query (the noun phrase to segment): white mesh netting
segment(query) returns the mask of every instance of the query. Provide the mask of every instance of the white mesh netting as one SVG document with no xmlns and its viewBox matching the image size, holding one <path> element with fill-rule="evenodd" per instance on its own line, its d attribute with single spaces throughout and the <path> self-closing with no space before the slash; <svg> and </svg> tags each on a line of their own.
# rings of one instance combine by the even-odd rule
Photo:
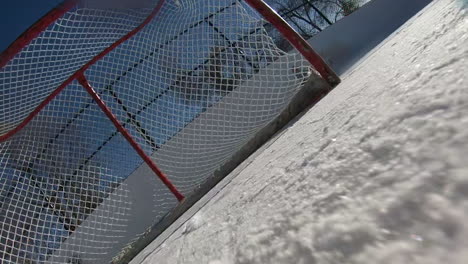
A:
<svg viewBox="0 0 468 264">
<path fill-rule="evenodd" d="M 53 23 L 0 70 L 1 95 L 0 135 L 5 135 L 20 124 L 55 90 L 95 56 L 137 27 L 147 18 L 159 3 L 162 7 L 151 21 L 136 34 L 89 67 L 84 73 L 90 84 L 134 139 L 168 177 L 181 193 L 188 196 L 201 185 L 257 132 L 279 114 L 311 72 L 309 63 L 296 53 L 286 53 L 278 48 L 263 26 L 265 22 L 256 11 L 240 0 L 152 0 L 148 1 L 129 1 L 131 7 L 121 0 L 119 7 L 81 3 Z M 74 79 L 21 130 L 0 144 L 0 263 L 107 263 L 124 245 L 177 206 L 177 199 L 159 180 L 78 82 Z"/>
</svg>

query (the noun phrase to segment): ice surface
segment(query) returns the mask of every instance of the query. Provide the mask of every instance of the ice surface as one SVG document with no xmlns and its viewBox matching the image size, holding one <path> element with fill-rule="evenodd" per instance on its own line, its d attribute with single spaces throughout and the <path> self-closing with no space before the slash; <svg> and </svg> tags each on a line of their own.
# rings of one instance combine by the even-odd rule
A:
<svg viewBox="0 0 468 264">
<path fill-rule="evenodd" d="M 131 263 L 200 263 L 223 264 L 270 263 L 467 263 L 468 253 L 468 11 L 463 1 L 438 0 L 413 19 L 345 76 L 341 85 L 302 117 L 271 141 L 269 146 L 261 150 L 243 164 L 235 177 L 228 178 L 230 182 L 199 210 L 195 216 L 158 246 L 148 247 Z"/>
</svg>

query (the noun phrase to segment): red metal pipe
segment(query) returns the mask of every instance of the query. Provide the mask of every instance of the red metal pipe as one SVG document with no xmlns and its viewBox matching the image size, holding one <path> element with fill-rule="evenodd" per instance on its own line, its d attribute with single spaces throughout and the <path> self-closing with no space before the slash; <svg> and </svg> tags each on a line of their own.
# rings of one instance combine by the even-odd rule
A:
<svg viewBox="0 0 468 264">
<path fill-rule="evenodd" d="M 246 2 L 253 8 L 256 10 L 269 22 L 297 49 L 314 67 L 325 80 L 333 87 L 334 87 L 340 83 L 340 78 L 314 50 L 308 42 L 299 34 L 275 11 L 267 4 L 261 0 L 243 0 Z"/>
<path fill-rule="evenodd" d="M 153 10 L 149 16 L 137 27 L 128 33 L 120 39 L 108 47 L 92 59 L 73 74 L 66 80 L 57 88 L 27 116 L 18 126 L 3 135 L 0 136 L 0 142 L 5 141 L 17 133 L 22 129 L 46 106 L 68 85 L 75 80 L 79 76 L 83 74 L 87 69 L 113 50 L 121 44 L 132 37 L 136 34 L 148 24 L 156 15 L 160 10 L 165 2 L 164 0 L 160 0 L 157 6 Z M 48 27 L 38 27 L 35 29 L 39 30 L 40 29 L 44 30 Z M 40 34 L 40 32 L 35 32 L 36 36 Z M 20 48 L 17 52 L 22 50 Z M 10 59 L 13 58 L 14 54 Z"/>
<path fill-rule="evenodd" d="M 184 198 L 184 197 L 170 181 L 167 177 L 157 166 L 153 161 L 144 151 L 140 146 L 133 138 L 130 134 L 117 119 L 111 111 L 99 96 L 95 90 L 91 86 L 84 75 L 82 74 L 77 77 L 78 82 L 82 85 L 91 96 L 101 109 L 111 121 L 117 129 L 125 138 L 139 155 L 151 169 L 176 197 L 180 203 Z"/>
<path fill-rule="evenodd" d="M 109 53 L 121 44 L 135 35 L 149 23 L 150 23 L 163 6 L 165 0 L 160 0 L 157 5 L 146 19 L 137 27 L 131 31 L 97 55 L 68 78 L 31 112 L 17 127 L 3 135 L 0 136 L 0 142 L 5 141 L 23 128 L 67 86 L 76 79 L 88 92 L 106 115 L 112 122 L 118 130 L 126 139 L 145 162 L 169 189 L 180 202 L 185 198 L 170 181 L 167 177 L 156 165 L 151 159 L 143 150 L 116 118 L 94 90 L 89 84 L 84 76 L 84 72 L 90 67 Z M 0 58 L 0 67 L 6 65 L 10 60 L 36 37 L 55 21 L 75 6 L 75 1 L 67 1 L 49 13 L 26 32 L 3 53 Z"/>
<path fill-rule="evenodd" d="M 32 40 L 36 38 L 45 30 L 58 19 L 77 5 L 77 1 L 73 0 L 68 0 L 63 2 L 54 8 L 45 15 L 23 33 L 5 50 L 0 54 L 0 69 L 4 67 L 11 59 L 28 45 Z"/>
</svg>

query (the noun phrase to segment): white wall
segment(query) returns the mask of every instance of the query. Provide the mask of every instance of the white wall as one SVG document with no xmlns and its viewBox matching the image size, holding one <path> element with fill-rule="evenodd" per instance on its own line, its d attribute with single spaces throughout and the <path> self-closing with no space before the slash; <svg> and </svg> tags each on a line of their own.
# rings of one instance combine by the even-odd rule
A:
<svg viewBox="0 0 468 264">
<path fill-rule="evenodd" d="M 391 34 L 424 7 L 433 0 L 373 0 L 355 12 L 339 21 L 312 38 L 309 41 L 313 47 L 339 75 L 343 74 L 349 68 Z"/>
</svg>

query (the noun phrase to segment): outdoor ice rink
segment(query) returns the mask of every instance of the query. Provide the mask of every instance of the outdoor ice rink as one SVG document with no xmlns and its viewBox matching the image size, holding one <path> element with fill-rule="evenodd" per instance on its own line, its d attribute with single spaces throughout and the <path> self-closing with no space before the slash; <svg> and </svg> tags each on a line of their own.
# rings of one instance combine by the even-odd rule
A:
<svg viewBox="0 0 468 264">
<path fill-rule="evenodd" d="M 343 76 L 343 82 L 328 96 L 285 129 L 247 160 L 161 236 L 135 258 L 131 263 L 198 263 L 221 264 L 274 263 L 466 263 L 468 240 L 468 93 L 468 2 L 459 0 L 438 0 L 427 7 Z"/>
</svg>

